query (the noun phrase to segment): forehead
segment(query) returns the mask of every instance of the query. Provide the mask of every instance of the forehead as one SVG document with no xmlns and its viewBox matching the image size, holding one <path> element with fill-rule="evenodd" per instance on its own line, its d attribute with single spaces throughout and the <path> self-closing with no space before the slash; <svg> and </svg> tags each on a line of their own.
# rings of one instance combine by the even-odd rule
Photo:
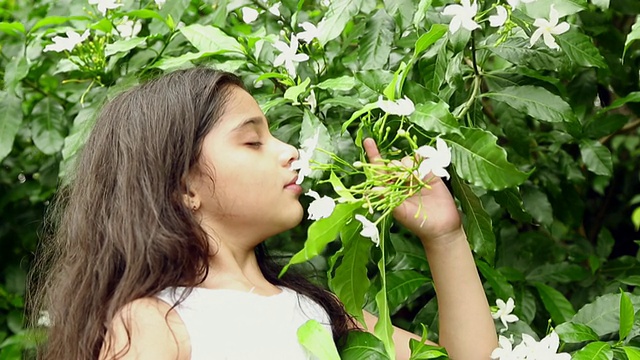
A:
<svg viewBox="0 0 640 360">
<path fill-rule="evenodd" d="M 264 115 L 256 100 L 246 91 L 238 87 L 234 87 L 231 91 L 223 113 L 217 125 L 221 129 L 233 129 L 247 120 L 253 118 L 264 118 Z"/>
</svg>

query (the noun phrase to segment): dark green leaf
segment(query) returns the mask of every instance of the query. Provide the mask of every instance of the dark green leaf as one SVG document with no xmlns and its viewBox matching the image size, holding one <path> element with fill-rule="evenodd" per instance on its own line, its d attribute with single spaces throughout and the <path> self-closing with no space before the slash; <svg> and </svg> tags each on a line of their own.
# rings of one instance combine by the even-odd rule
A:
<svg viewBox="0 0 640 360">
<path fill-rule="evenodd" d="M 560 292 L 551 287 L 541 283 L 535 283 L 535 286 L 545 307 L 550 314 L 552 319 L 556 324 L 560 324 L 570 320 L 576 313 L 571 304 Z"/>
<path fill-rule="evenodd" d="M 608 106 L 599 111 L 598 114 L 600 114 L 621 107 L 626 104 L 630 102 L 640 102 L 640 91 L 635 91 L 637 92 L 632 92 L 621 98 L 617 99 L 614 101 Z"/>
<path fill-rule="evenodd" d="M 394 24 L 393 20 L 382 8 L 373 15 L 367 23 L 365 33 L 361 39 L 358 48 L 359 55 L 358 56 L 361 64 L 361 68 L 365 70 L 382 68 L 386 65 L 391 51 L 391 45 L 393 41 L 393 34 Z"/>
<path fill-rule="evenodd" d="M 6 92 L 0 91 L 0 162 L 11 152 L 16 134 L 17 134 L 23 119 L 23 115 L 21 107 L 21 100 L 17 97 Z"/>
<path fill-rule="evenodd" d="M 543 121 L 554 122 L 577 121 L 576 117 L 571 108 L 563 99 L 543 88 L 532 86 L 516 86 L 505 88 L 496 92 L 485 93 L 483 96 L 502 102 L 523 113 Z"/>
<path fill-rule="evenodd" d="M 561 340 L 566 343 L 578 343 L 588 341 L 597 341 L 599 338 L 597 334 L 589 327 L 583 324 L 576 323 L 570 322 L 565 322 L 555 327 L 555 330 L 558 334 Z"/>
<path fill-rule="evenodd" d="M 576 30 L 572 30 L 556 37 L 557 43 L 573 62 L 581 66 L 590 67 L 606 68 L 608 67 L 599 51 L 593 44 L 590 37 L 581 33 Z"/>
<path fill-rule="evenodd" d="M 38 102 L 32 111 L 32 138 L 36 146 L 45 154 L 53 154 L 61 150 L 64 142 L 64 138 L 63 134 L 65 130 L 65 123 L 64 110 L 61 104 L 50 98 L 45 98 Z"/>
<path fill-rule="evenodd" d="M 476 186 L 492 190 L 499 190 L 520 185 L 528 178 L 529 174 L 519 171 L 514 165 L 507 161 L 505 150 L 496 144 L 498 138 L 491 133 L 481 129 L 461 127 L 462 136 L 455 134 L 448 134 L 448 144 L 451 148 L 452 154 L 452 162 L 455 166 L 456 173 L 462 178 Z"/>
<path fill-rule="evenodd" d="M 456 198 L 460 201 L 463 211 L 466 216 L 464 218 L 464 224 L 468 239 L 474 252 L 492 264 L 495 253 L 496 240 L 492 228 L 491 218 L 484 209 L 481 201 L 471 189 L 468 185 L 463 182 L 454 174 L 451 181 Z"/>
<path fill-rule="evenodd" d="M 632 27 L 630 32 L 627 34 L 627 38 L 626 38 L 624 47 L 623 58 L 624 59 L 626 52 L 632 43 L 640 39 L 640 22 L 636 17 L 636 21 Z"/>
<path fill-rule="evenodd" d="M 611 153 L 608 148 L 602 145 L 599 141 L 593 140 L 584 140 L 580 142 L 580 150 L 584 163 L 589 170 L 596 174 L 606 176 L 611 176 L 613 171 L 613 165 Z"/>
<path fill-rule="evenodd" d="M 512 285 L 508 281 L 499 271 L 497 271 L 488 264 L 482 261 L 476 261 L 476 264 L 480 272 L 489 284 L 495 293 L 497 298 L 502 299 L 505 301 L 509 298 L 515 298 L 514 290 Z"/>
<path fill-rule="evenodd" d="M 607 294 L 599 297 L 594 301 L 584 306 L 579 310 L 571 321 L 577 323 L 581 323 L 586 325 L 593 329 L 599 337 L 619 331 L 620 298 L 620 294 Z M 629 296 L 634 306 L 640 306 L 640 296 L 631 294 Z"/>
<path fill-rule="evenodd" d="M 392 312 L 397 309 L 412 296 L 422 287 L 430 282 L 430 279 L 415 271 L 411 270 L 401 270 L 387 273 L 387 290 L 388 304 L 389 308 Z"/>
<path fill-rule="evenodd" d="M 329 217 L 318 220 L 311 225 L 308 230 L 307 240 L 305 241 L 304 248 L 294 255 L 280 273 L 280 275 L 284 274 L 291 265 L 298 264 L 307 261 L 320 254 L 328 244 L 336 239 L 341 229 L 347 222 L 352 220 L 354 211 L 360 208 L 360 203 L 344 203 L 336 206 L 333 212 Z"/>
<path fill-rule="evenodd" d="M 495 46 L 492 45 L 486 46 L 487 49 L 506 60 L 516 65 L 527 65 L 533 69 L 546 70 L 555 70 L 560 68 L 562 59 L 557 52 L 551 54 L 551 50 L 541 49 L 535 49 L 530 47 L 528 39 L 509 37 L 507 40 Z M 491 45 L 497 38 L 491 37 L 486 41 Z"/>
<path fill-rule="evenodd" d="M 440 134 L 456 133 L 461 134 L 457 120 L 453 116 L 450 112 L 448 104 L 442 101 L 437 103 L 433 102 L 429 102 L 416 105 L 415 111 L 410 115 L 409 120 L 422 128 L 422 129 Z"/>
<path fill-rule="evenodd" d="M 501 191 L 492 192 L 492 194 L 497 203 L 507 210 L 512 218 L 518 221 L 527 223 L 531 222 L 531 217 L 524 209 L 524 204 L 519 192 L 516 188 L 508 188 Z"/>
<path fill-rule="evenodd" d="M 336 269 L 334 278 L 330 285 L 332 289 L 344 305 L 346 311 L 352 315 L 363 324 L 364 321 L 362 310 L 365 300 L 365 296 L 370 286 L 370 282 L 367 273 L 367 265 L 369 261 L 371 244 L 373 244 L 370 240 L 359 235 L 359 226 L 357 222 L 353 221 L 345 226 L 341 232 L 341 237 L 344 247 L 343 252 L 342 261 Z"/>
<path fill-rule="evenodd" d="M 553 221 L 553 209 L 546 194 L 542 191 L 534 187 L 524 186 L 521 188 L 524 207 L 527 211 L 538 223 L 549 226 Z"/>
</svg>

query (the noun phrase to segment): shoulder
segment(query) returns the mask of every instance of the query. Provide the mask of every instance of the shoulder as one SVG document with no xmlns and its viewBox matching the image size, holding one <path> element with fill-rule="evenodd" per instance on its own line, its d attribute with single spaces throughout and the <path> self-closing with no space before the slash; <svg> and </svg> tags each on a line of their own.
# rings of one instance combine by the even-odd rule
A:
<svg viewBox="0 0 640 360">
<path fill-rule="evenodd" d="M 100 359 L 162 359 L 190 359 L 190 350 L 189 337 L 184 324 L 175 310 L 171 309 L 170 305 L 156 298 L 149 297 L 135 300 L 127 304 L 120 309 L 109 326 L 101 352 Z"/>
</svg>

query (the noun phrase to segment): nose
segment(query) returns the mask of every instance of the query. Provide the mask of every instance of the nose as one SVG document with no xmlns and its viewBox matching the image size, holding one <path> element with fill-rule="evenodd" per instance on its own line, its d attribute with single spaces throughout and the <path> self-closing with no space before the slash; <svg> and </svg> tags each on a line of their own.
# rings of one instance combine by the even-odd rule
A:
<svg viewBox="0 0 640 360">
<path fill-rule="evenodd" d="M 299 157 L 299 153 L 298 149 L 291 145 L 280 141 L 282 148 L 280 155 L 280 161 L 282 165 L 288 167 L 293 161 L 298 159 Z"/>
</svg>

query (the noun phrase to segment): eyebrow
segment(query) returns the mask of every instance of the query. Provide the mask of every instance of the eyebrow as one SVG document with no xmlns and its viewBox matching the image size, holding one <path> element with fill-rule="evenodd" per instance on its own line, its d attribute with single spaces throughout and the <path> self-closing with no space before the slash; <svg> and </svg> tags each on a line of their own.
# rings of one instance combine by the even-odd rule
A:
<svg viewBox="0 0 640 360">
<path fill-rule="evenodd" d="M 235 132 L 240 130 L 244 128 L 249 125 L 259 125 L 262 123 L 266 124 L 268 127 L 268 122 L 266 118 L 262 116 L 257 116 L 246 119 L 232 129 L 231 132 Z"/>
</svg>

